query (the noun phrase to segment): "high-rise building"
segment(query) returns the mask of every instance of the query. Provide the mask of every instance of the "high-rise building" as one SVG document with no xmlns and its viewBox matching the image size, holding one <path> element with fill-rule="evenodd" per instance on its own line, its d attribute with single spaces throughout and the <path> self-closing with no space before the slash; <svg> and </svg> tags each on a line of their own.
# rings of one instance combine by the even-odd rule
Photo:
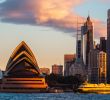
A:
<svg viewBox="0 0 110 100">
<path fill-rule="evenodd" d="M 106 58 L 106 53 L 102 51 L 100 51 L 96 49 L 92 50 L 89 52 L 89 62 L 88 75 L 88 79 L 90 83 L 106 83 L 106 78 L 107 74 L 106 69 L 107 71 L 106 67 L 107 69 L 106 63 L 107 59 Z"/>
<path fill-rule="evenodd" d="M 99 83 L 106 83 L 106 78 L 107 74 L 106 70 L 107 72 L 107 61 L 106 57 L 107 59 L 106 55 L 108 54 L 104 53 L 106 52 L 100 51 L 97 56 L 97 66 L 99 69 Z"/>
<path fill-rule="evenodd" d="M 86 72 L 85 67 L 83 61 L 83 54 L 82 50 L 83 52 L 82 41 L 82 35 L 80 30 L 81 30 L 81 26 L 80 28 L 77 26 L 77 30 L 76 41 L 76 58 L 75 63 L 72 64 L 69 70 L 69 74 L 73 76 L 77 74 L 79 74 L 84 77 L 85 77 L 86 80 Z M 77 24 L 78 24 L 78 23 L 77 22 Z"/>
<path fill-rule="evenodd" d="M 64 56 L 64 76 L 69 76 L 69 70 L 72 64 L 74 64 L 76 58 L 76 54 L 67 54 L 65 55 Z"/>
<path fill-rule="evenodd" d="M 83 61 L 82 54 L 82 43 L 80 39 L 82 37 L 78 34 L 79 35 L 77 39 L 77 43 L 76 52 L 76 60 L 75 61 L 71 66 L 69 70 L 69 75 L 71 76 L 72 75 L 73 76 L 77 74 L 81 74 L 80 75 L 85 77 L 86 73 L 85 68 Z"/>
<path fill-rule="evenodd" d="M 105 37 L 100 37 L 100 51 L 102 51 L 106 52 L 106 41 Z"/>
<path fill-rule="evenodd" d="M 40 72 L 43 74 L 49 75 L 50 73 L 50 69 L 48 68 L 40 68 Z"/>
<path fill-rule="evenodd" d="M 108 13 L 107 26 L 107 83 L 110 83 L 110 10 L 109 8 Z"/>
<path fill-rule="evenodd" d="M 98 83 L 98 77 L 99 69 L 97 65 L 97 56 L 99 52 L 99 50 L 95 49 L 94 49 L 90 51 L 89 54 L 89 58 L 88 71 L 88 81 L 91 83 Z"/>
<path fill-rule="evenodd" d="M 83 60 L 87 70 L 88 68 L 88 57 L 90 50 L 92 50 L 94 47 L 93 34 L 93 26 L 90 18 L 88 15 L 87 20 L 84 24 L 85 25 L 81 27 L 81 31 L 83 36 L 82 39 L 83 46 L 82 44 L 83 52 Z"/>
<path fill-rule="evenodd" d="M 53 66 L 52 64 L 52 73 L 58 75 L 63 75 L 63 65 L 58 65 L 54 64 Z"/>
</svg>

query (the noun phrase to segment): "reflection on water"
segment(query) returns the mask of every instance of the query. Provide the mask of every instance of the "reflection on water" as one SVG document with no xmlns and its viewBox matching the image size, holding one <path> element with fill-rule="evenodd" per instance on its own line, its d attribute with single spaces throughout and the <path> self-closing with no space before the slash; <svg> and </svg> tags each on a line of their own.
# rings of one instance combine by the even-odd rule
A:
<svg viewBox="0 0 110 100">
<path fill-rule="evenodd" d="M 0 93 L 0 100 L 110 100 L 110 95 L 106 95 L 92 94 L 80 94 L 68 93 L 54 94 L 53 93 L 49 94 L 45 93 L 46 94 L 37 93 L 39 94 L 35 93 L 37 94 L 33 93 L 35 94 L 22 94 L 8 93 L 9 94 L 4 93 Z"/>
</svg>

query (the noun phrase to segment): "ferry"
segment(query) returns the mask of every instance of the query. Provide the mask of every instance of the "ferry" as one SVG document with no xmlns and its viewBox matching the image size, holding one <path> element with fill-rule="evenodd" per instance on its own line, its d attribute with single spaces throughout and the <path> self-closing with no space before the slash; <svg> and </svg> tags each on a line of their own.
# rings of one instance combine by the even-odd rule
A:
<svg viewBox="0 0 110 100">
<path fill-rule="evenodd" d="M 98 84 L 85 83 L 81 85 L 78 89 L 79 92 L 82 93 L 91 93 L 104 94 L 110 94 L 110 84 L 108 84 L 102 83 Z"/>
</svg>

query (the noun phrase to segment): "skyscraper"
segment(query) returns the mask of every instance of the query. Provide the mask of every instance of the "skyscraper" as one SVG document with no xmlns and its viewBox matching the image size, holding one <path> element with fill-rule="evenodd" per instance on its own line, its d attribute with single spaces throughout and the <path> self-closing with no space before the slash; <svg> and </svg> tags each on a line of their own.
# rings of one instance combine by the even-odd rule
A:
<svg viewBox="0 0 110 100">
<path fill-rule="evenodd" d="M 88 75 L 88 79 L 90 83 L 106 83 L 106 73 L 107 75 L 106 70 L 106 52 L 100 51 L 96 49 L 92 50 L 89 52 L 89 62 Z"/>
<path fill-rule="evenodd" d="M 97 56 L 97 68 L 99 68 L 99 76 L 98 74 L 99 78 L 98 76 L 98 82 L 101 83 L 106 83 L 106 73 L 107 75 L 106 69 L 107 65 L 106 67 L 106 52 L 100 51 Z"/>
<path fill-rule="evenodd" d="M 82 48 L 83 50 L 82 45 L 82 35 L 80 29 L 81 31 L 81 26 L 79 29 L 78 25 L 78 21 L 77 24 L 77 28 L 76 41 L 76 59 L 74 64 L 72 64 L 69 70 L 69 74 L 73 76 L 77 74 L 79 74 L 84 77 L 85 77 L 86 80 L 86 74 L 85 67 L 83 61 L 83 54 L 82 50 L 83 52 Z"/>
<path fill-rule="evenodd" d="M 98 80 L 99 74 L 98 76 L 99 70 L 99 68 L 97 66 L 98 58 L 97 60 L 97 55 L 98 55 L 100 51 L 96 49 L 94 49 L 90 51 L 89 54 L 89 58 L 88 71 L 88 81 L 91 83 L 98 83 L 98 81 L 99 79 Z"/>
<path fill-rule="evenodd" d="M 109 8 L 108 13 L 107 26 L 107 83 L 110 83 L 110 10 Z"/>
<path fill-rule="evenodd" d="M 82 35 L 82 39 L 83 43 L 82 41 L 83 45 L 82 44 L 83 51 L 83 60 L 87 70 L 88 68 L 88 57 L 90 50 L 92 50 L 94 48 L 93 35 L 93 26 L 89 15 L 87 18 L 87 21 L 83 24 L 85 25 L 81 27 L 81 31 L 83 36 Z"/>
<path fill-rule="evenodd" d="M 105 37 L 100 37 L 100 51 L 102 51 L 106 52 L 106 41 Z"/>
</svg>

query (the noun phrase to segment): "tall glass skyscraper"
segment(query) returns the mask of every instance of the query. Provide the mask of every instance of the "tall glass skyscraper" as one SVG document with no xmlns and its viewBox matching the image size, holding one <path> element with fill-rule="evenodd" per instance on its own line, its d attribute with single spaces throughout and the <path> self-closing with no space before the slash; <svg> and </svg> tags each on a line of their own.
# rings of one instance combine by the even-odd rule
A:
<svg viewBox="0 0 110 100">
<path fill-rule="evenodd" d="M 94 48 L 93 37 L 93 27 L 92 23 L 90 19 L 90 15 L 89 17 L 88 15 L 87 20 L 84 24 L 85 25 L 81 27 L 82 35 L 83 39 L 82 37 L 83 44 L 82 49 L 83 47 L 83 59 L 86 69 L 88 69 L 88 58 L 89 60 L 88 56 L 91 49 L 92 50 Z"/>
<path fill-rule="evenodd" d="M 110 83 L 110 8 L 108 11 L 107 25 L 107 83 Z"/>
</svg>

